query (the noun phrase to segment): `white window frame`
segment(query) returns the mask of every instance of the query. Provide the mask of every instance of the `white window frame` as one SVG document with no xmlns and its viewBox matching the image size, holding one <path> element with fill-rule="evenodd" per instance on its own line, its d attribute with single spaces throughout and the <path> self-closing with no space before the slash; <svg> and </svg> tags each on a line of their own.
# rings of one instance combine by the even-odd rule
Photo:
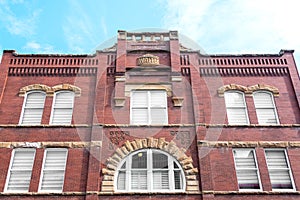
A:
<svg viewBox="0 0 300 200">
<path fill-rule="evenodd" d="M 259 124 L 266 125 L 278 125 L 280 123 L 279 120 L 277 111 L 274 99 L 273 93 L 272 93 L 268 91 L 261 90 L 259 91 L 255 91 L 253 94 L 253 99 L 256 111 L 257 119 Z M 259 109 L 272 109 L 274 112 L 275 117 L 276 121 L 276 123 L 272 124 L 271 124 L 260 122 L 257 110 Z M 257 105 L 255 103 L 255 94 L 257 94 L 258 93 L 265 93 L 270 95 L 271 97 L 272 105 L 271 105 L 267 107 L 257 107 Z"/>
<path fill-rule="evenodd" d="M 269 174 L 270 172 L 270 170 L 279 171 L 288 170 L 289 174 L 289 175 L 291 179 L 292 188 L 284 189 L 280 189 L 272 188 L 272 191 L 296 191 L 296 188 L 292 172 L 287 151 L 286 149 L 278 148 L 267 148 L 265 149 L 264 149 L 266 161 L 268 169 Z M 285 156 L 285 158 L 288 168 L 283 169 L 281 168 L 273 168 L 273 169 L 269 167 L 267 159 L 267 155 L 266 151 L 283 151 Z M 270 181 L 271 183 L 271 178 Z M 270 174 L 269 175 L 270 177 Z M 272 183 L 271 184 L 272 186 Z"/>
<path fill-rule="evenodd" d="M 245 98 L 245 94 L 243 92 L 236 90 L 229 90 L 224 92 L 224 96 L 226 108 L 228 123 L 228 124 L 233 125 L 249 125 L 250 121 L 249 123 L 249 118 L 248 113 L 247 106 Z M 246 123 L 240 123 L 232 122 L 231 117 L 229 114 L 228 109 L 243 109 L 245 113 L 246 121 Z M 230 94 L 228 93 L 234 93 L 241 94 L 243 98 L 243 102 L 244 106 L 230 106 L 229 107 L 228 102 L 226 102 L 226 94 Z"/>
<path fill-rule="evenodd" d="M 178 192 L 180 193 L 185 191 L 186 183 L 184 172 L 179 162 L 173 157 L 169 154 L 163 151 L 156 149 L 141 149 L 130 154 L 122 160 L 119 164 L 115 174 L 114 185 L 115 191 L 125 193 L 131 192 L 140 193 L 158 192 L 159 193 L 171 193 Z M 146 152 L 147 156 L 147 168 L 145 169 L 140 169 L 143 170 L 147 170 L 147 187 L 149 187 L 145 190 L 139 190 L 131 189 L 131 177 L 132 167 L 131 169 L 132 163 L 132 156 L 142 152 Z M 157 152 L 166 155 L 168 158 L 168 169 L 169 185 L 169 189 L 153 189 L 153 171 L 161 171 L 161 169 L 157 169 L 153 168 L 152 155 Z M 120 171 L 126 171 L 125 176 L 125 182 L 126 182 L 125 186 L 125 190 L 119 190 L 118 187 L 118 176 Z M 175 189 L 174 171 L 178 171 L 180 172 L 181 180 L 181 188 L 183 189 Z M 125 170 L 121 168 L 126 161 L 126 165 Z M 179 168 L 174 168 L 173 162 L 177 163 L 176 164 Z"/>
<path fill-rule="evenodd" d="M 50 192 L 59 193 L 63 192 L 64 186 L 65 181 L 66 167 L 68 156 L 68 149 L 64 148 L 46 148 L 44 152 L 43 162 L 41 172 L 39 184 L 38 192 Z M 65 151 L 66 153 L 66 158 L 64 164 L 64 169 L 58 169 L 60 170 L 55 169 L 47 170 L 45 171 L 63 171 L 63 177 L 62 177 L 64 181 L 63 180 L 63 184 L 61 190 L 42 190 L 42 183 L 44 176 L 45 167 L 46 157 L 48 151 Z"/>
<path fill-rule="evenodd" d="M 25 193 L 30 191 L 29 190 L 31 181 L 33 167 L 35 159 L 36 150 L 32 148 L 16 148 L 18 149 L 14 149 L 11 155 L 10 163 L 6 179 L 5 187 L 4 188 L 4 192 Z M 30 170 L 30 179 L 27 191 L 19 190 L 8 190 L 8 187 L 11 175 L 12 169 L 13 162 L 15 161 L 15 153 L 18 151 L 33 151 L 32 164 L 31 169 L 21 170 L 15 170 L 18 171 L 25 171 L 29 172 Z"/>
<path fill-rule="evenodd" d="M 246 191 L 244 192 L 251 191 L 262 191 L 262 185 L 260 175 L 259 168 L 256 155 L 255 149 L 249 148 L 234 148 L 233 151 L 233 155 L 235 166 L 236 176 L 238 184 L 239 191 Z M 240 188 L 239 183 L 237 172 L 239 170 L 255 170 L 257 175 L 259 187 L 259 189 L 246 189 Z M 257 168 L 238 168 L 236 164 L 235 151 L 252 151 L 253 153 L 253 157 L 256 167 Z"/>
<path fill-rule="evenodd" d="M 57 92 L 55 92 L 52 104 L 52 107 L 50 119 L 50 125 L 71 125 L 72 123 L 73 115 L 74 107 L 75 97 L 75 93 L 73 91 L 65 90 L 61 90 Z M 73 94 L 72 107 L 64 108 L 67 109 L 72 109 L 72 113 L 70 122 L 68 123 L 53 123 L 54 117 L 54 110 L 58 108 L 55 107 L 56 99 L 56 98 L 59 93 L 71 93 Z"/>
<path fill-rule="evenodd" d="M 137 125 L 167 125 L 168 123 L 168 113 L 167 96 L 167 92 L 164 90 L 133 90 L 132 92 L 131 90 L 131 94 L 130 113 L 130 124 Z M 147 106 L 143 107 L 136 107 L 142 109 L 147 109 L 147 114 L 148 122 L 144 124 L 134 123 L 133 118 L 133 109 L 137 109 L 132 105 L 133 99 L 133 95 L 135 92 L 140 93 L 144 92 L 147 93 L 147 98 L 148 102 Z M 164 115 L 165 121 L 160 124 L 152 124 L 151 113 L 151 109 L 157 109 L 155 108 L 161 109 L 165 109 Z M 165 102 L 162 104 L 165 104 L 159 107 L 151 107 L 151 93 L 158 91 L 164 92 L 164 97 L 163 97 Z"/>
<path fill-rule="evenodd" d="M 27 108 L 26 106 L 27 100 L 29 95 L 35 93 L 42 93 L 44 96 L 44 100 L 43 105 L 38 109 L 42 109 L 43 110 L 42 113 L 40 120 L 40 123 L 34 123 L 33 125 L 40 125 L 42 120 L 44 109 L 45 102 L 46 98 L 46 93 L 44 91 L 38 90 L 32 90 L 34 91 L 30 91 L 26 93 L 24 99 L 22 107 L 22 109 L 19 121 L 19 125 L 30 125 L 32 124 L 27 124 L 27 123 L 25 124 L 23 123 L 24 119 L 25 110 L 30 108 Z M 37 109 L 36 107 L 35 109 Z"/>
</svg>

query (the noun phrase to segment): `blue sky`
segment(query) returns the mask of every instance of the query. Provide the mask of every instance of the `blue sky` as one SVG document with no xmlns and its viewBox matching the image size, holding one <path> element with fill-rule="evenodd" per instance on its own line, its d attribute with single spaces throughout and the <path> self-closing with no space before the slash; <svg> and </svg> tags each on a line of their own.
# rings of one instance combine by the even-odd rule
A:
<svg viewBox="0 0 300 200">
<path fill-rule="evenodd" d="M 124 30 L 131 31 L 156 28 L 171 30 L 178 30 L 182 34 L 194 41 L 209 54 L 221 54 L 228 53 L 232 54 L 249 53 L 277 53 L 282 49 L 294 49 L 296 61 L 300 67 L 300 31 L 298 27 L 300 16 L 300 6 L 297 0 L 216 0 L 153 0 L 149 1 L 143 0 L 53 0 L 49 1 L 39 0 L 0 0 L 0 53 L 5 49 L 14 49 L 19 53 L 48 53 L 79 54 L 94 53 L 95 48 L 104 44 L 116 36 L 118 30 Z"/>
</svg>

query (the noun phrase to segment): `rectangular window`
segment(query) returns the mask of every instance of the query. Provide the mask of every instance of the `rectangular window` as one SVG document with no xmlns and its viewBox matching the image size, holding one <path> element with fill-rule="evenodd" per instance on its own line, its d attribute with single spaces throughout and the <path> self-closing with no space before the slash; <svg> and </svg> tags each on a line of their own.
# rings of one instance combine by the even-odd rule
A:
<svg viewBox="0 0 300 200">
<path fill-rule="evenodd" d="M 33 165 L 34 161 L 35 153 L 35 149 L 27 149 L 23 148 L 21 149 L 15 149 L 12 154 L 10 165 L 6 182 L 5 192 L 28 192 L 30 183 Z"/>
<path fill-rule="evenodd" d="M 272 185 L 272 189 L 275 190 L 279 190 L 288 189 L 292 190 L 295 188 L 289 163 L 288 160 L 287 153 L 286 155 L 286 150 L 282 149 L 266 149 L 265 152 L 266 156 L 266 160 L 269 172 L 270 180 Z"/>
<path fill-rule="evenodd" d="M 41 176 L 39 191 L 52 192 L 62 192 L 63 188 L 64 181 L 65 171 L 67 156 L 67 149 L 59 148 L 50 148 L 45 150 L 45 152 L 42 171 Z"/>
<path fill-rule="evenodd" d="M 155 90 L 151 90 L 153 91 L 133 91 L 131 95 L 131 124 L 157 124 L 159 125 L 168 123 L 167 106 L 167 96 L 165 91 Z"/>
<path fill-rule="evenodd" d="M 261 189 L 261 185 L 260 181 L 258 168 L 254 149 L 233 149 L 235 164 L 236 169 L 236 173 L 239 187 L 240 190 L 259 190 Z"/>
<path fill-rule="evenodd" d="M 236 91 L 227 91 L 229 92 L 225 92 L 224 95 L 226 106 L 228 121 L 229 124 L 249 124 L 248 116 L 247 111 L 246 103 L 244 97 L 244 93 Z"/>
</svg>

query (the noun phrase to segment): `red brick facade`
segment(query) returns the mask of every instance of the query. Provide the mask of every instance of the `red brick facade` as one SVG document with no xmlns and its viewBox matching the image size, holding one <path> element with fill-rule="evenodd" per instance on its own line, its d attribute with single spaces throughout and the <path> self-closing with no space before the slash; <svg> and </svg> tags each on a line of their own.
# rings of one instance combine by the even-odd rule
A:
<svg viewBox="0 0 300 200">
<path fill-rule="evenodd" d="M 217 55 L 207 55 L 200 51 L 187 48 L 181 42 L 176 31 L 161 33 L 130 33 L 119 30 L 117 44 L 110 48 L 96 51 L 94 55 L 65 55 L 19 54 L 12 50 L 4 50 L 0 67 L 0 156 L 1 160 L 0 171 L 0 199 L 49 199 L 53 198 L 66 199 L 158 199 L 258 199 L 299 199 L 300 190 L 300 131 L 300 82 L 292 50 L 282 50 L 277 54 Z M 136 150 L 149 148 L 158 149 L 168 153 L 178 160 L 184 172 L 185 188 L 180 192 L 116 192 L 116 170 L 122 159 Z M 131 92 L 139 89 L 148 90 L 164 90 L 167 94 L 167 107 L 168 123 L 160 125 L 132 125 L 131 120 Z M 62 192 L 39 192 L 39 186 L 44 153 L 47 148 L 66 148 L 68 151 Z M 13 148 L 36 148 L 28 192 L 9 192 L 5 190 Z M 233 152 L 234 148 L 254 149 L 260 178 L 261 189 L 254 191 L 240 191 L 238 182 Z M 272 189 L 265 153 L 265 149 L 285 149 L 292 174 L 294 189 L 277 191 Z M 54 93 L 61 90 L 76 91 L 71 125 L 50 125 Z M 23 125 L 19 123 L 25 95 L 28 91 L 41 90 L 46 93 L 44 108 L 40 125 Z M 224 91 L 240 91 L 244 94 L 249 123 L 244 125 L 229 125 L 224 96 Z M 253 98 L 253 93 L 260 90 L 272 93 L 277 112 L 279 123 L 274 125 L 259 125 Z M 156 55 L 159 63 L 154 64 Z"/>
</svg>

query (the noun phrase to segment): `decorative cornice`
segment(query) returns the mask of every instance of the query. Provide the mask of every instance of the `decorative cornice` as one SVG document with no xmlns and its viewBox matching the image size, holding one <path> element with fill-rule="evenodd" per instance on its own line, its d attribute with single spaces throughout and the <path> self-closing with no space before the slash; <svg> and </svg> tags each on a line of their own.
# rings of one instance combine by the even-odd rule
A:
<svg viewBox="0 0 300 200">
<path fill-rule="evenodd" d="M 159 57 L 157 56 L 155 56 L 151 54 L 146 54 L 142 56 L 137 59 L 137 65 L 140 66 L 158 66 L 159 64 Z"/>
<path fill-rule="evenodd" d="M 9 67 L 8 75 L 11 76 L 65 76 L 67 77 L 72 76 L 89 76 L 96 75 L 97 73 L 97 68 L 95 67 Z"/>
<path fill-rule="evenodd" d="M 237 90 L 243 92 L 247 95 L 252 95 L 253 93 L 253 92 L 261 90 L 269 91 L 269 92 L 273 93 L 274 96 L 277 97 L 279 96 L 279 91 L 276 87 L 264 84 L 257 84 L 252 86 L 248 86 L 248 87 L 236 84 L 227 84 L 229 85 L 225 85 L 219 88 L 217 91 L 219 95 L 220 96 L 224 96 L 224 94 L 226 91 L 233 90 Z"/>
<path fill-rule="evenodd" d="M 201 67 L 200 69 L 199 67 L 200 75 L 201 76 L 224 76 L 222 77 L 229 76 L 284 76 L 288 75 L 288 68 L 286 67 L 238 67 L 232 68 L 234 67 L 204 67 L 206 68 Z"/>
<path fill-rule="evenodd" d="M 150 138 L 140 139 L 136 139 L 131 142 L 127 140 L 122 147 L 118 148 L 112 156 L 107 159 L 107 163 L 106 168 L 101 169 L 103 174 L 104 174 L 101 191 L 104 192 L 114 192 L 114 181 L 117 168 L 120 162 L 128 155 L 132 152 L 140 149 L 151 148 L 159 149 L 168 153 L 178 160 L 181 165 L 185 175 L 186 181 L 186 191 L 199 191 L 199 183 L 197 179 L 196 174 L 198 173 L 198 169 L 193 166 L 193 162 L 192 158 L 187 156 L 185 153 L 185 149 L 177 147 L 175 142 L 171 141 L 169 142 L 165 141 L 165 138 L 160 138 L 156 139 L 151 137 Z"/>
<path fill-rule="evenodd" d="M 224 148 L 222 147 L 233 148 L 253 148 L 257 147 L 266 148 L 300 148 L 300 141 L 212 141 L 198 140 L 197 143 L 198 146 L 201 147 Z"/>
</svg>

